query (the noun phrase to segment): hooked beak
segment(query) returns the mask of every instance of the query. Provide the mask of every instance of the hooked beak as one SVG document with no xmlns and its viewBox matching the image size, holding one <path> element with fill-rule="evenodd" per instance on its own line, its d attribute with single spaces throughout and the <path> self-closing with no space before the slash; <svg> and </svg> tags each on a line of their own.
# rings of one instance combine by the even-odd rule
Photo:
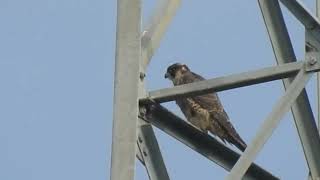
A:
<svg viewBox="0 0 320 180">
<path fill-rule="evenodd" d="M 166 75 L 163 77 L 168 78 L 170 76 L 168 72 L 164 74 Z"/>
</svg>

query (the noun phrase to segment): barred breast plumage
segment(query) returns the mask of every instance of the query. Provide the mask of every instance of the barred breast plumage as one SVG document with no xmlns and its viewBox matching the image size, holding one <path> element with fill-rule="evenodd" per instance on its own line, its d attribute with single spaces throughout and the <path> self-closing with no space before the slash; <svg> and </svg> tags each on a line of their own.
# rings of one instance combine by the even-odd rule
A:
<svg viewBox="0 0 320 180">
<path fill-rule="evenodd" d="M 183 98 L 176 100 L 177 105 L 178 105 L 185 116 L 190 123 L 203 132 L 207 133 L 208 131 L 217 136 L 224 142 L 227 141 L 233 144 L 241 150 L 244 151 L 246 147 L 246 143 L 242 139 L 236 131 L 229 120 L 229 118 L 222 105 L 217 94 L 215 93 L 208 94 L 194 97 Z M 167 73 L 174 73 L 172 79 L 174 86 L 191 83 L 204 80 L 204 78 L 190 71 L 189 68 L 184 65 L 178 65 L 175 67 L 171 67 L 175 70 L 171 70 L 169 66 Z M 185 66 L 184 70 L 183 66 Z"/>
</svg>

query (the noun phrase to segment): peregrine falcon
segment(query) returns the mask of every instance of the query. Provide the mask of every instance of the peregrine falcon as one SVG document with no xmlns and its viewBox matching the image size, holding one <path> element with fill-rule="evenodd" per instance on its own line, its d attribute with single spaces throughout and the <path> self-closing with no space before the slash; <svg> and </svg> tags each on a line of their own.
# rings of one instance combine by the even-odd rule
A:
<svg viewBox="0 0 320 180">
<path fill-rule="evenodd" d="M 176 102 L 187 119 L 190 123 L 200 130 L 205 133 L 211 132 L 212 134 L 217 136 L 225 143 L 226 141 L 234 145 L 242 151 L 244 151 L 247 146 L 230 122 L 229 118 L 222 105 L 216 92 L 209 94 L 192 97 L 184 98 L 177 99 Z M 175 86 L 201 81 L 205 79 L 199 75 L 191 71 L 185 64 L 175 63 L 167 68 L 167 73 L 166 71 L 165 77 L 171 80 Z"/>
</svg>

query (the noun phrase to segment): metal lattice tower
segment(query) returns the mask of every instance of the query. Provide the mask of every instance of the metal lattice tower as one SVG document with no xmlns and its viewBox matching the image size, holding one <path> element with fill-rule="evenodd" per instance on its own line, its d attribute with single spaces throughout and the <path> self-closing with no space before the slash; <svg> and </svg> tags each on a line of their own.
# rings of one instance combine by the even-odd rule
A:
<svg viewBox="0 0 320 180">
<path fill-rule="evenodd" d="M 159 4 L 151 19 L 150 23 L 145 29 L 141 29 L 141 0 L 118 0 L 117 23 L 116 62 L 114 87 L 114 114 L 112 148 L 111 180 L 134 180 L 135 157 L 144 165 L 151 180 L 170 180 L 152 127 L 155 126 L 192 149 L 230 172 L 226 178 L 228 180 L 252 180 L 279 179 L 270 173 L 253 163 L 255 158 L 271 135 L 286 112 L 291 109 L 309 170 L 309 179 L 320 180 L 320 140 L 318 131 L 305 88 L 307 83 L 311 76 L 320 70 L 320 22 L 299 0 L 279 0 L 305 26 L 306 48 L 305 59 L 297 62 L 278 0 L 258 0 L 259 4 L 278 65 L 252 71 L 207 80 L 155 91 L 147 92 L 144 86 L 144 73 L 155 51 L 159 47 L 160 41 L 164 33 L 180 4 L 180 0 L 159 0 Z M 286 90 L 284 94 L 278 101 L 243 154 L 241 155 L 230 149 L 208 135 L 202 133 L 163 107 L 159 103 L 170 101 L 183 97 L 199 95 L 267 82 L 282 79 Z M 318 119 L 320 119 L 320 77 L 318 73 Z M 320 15 L 320 0 L 317 0 L 317 14 Z"/>
</svg>

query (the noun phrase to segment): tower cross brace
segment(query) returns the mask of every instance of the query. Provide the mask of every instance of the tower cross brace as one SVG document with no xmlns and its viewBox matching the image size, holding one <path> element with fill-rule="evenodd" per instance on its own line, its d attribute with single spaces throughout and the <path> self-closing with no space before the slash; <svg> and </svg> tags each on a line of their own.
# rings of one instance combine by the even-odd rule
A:
<svg viewBox="0 0 320 180">
<path fill-rule="evenodd" d="M 164 163 L 152 126 L 157 127 L 189 147 L 230 172 L 226 178 L 228 180 L 244 179 L 248 180 L 259 179 L 278 179 L 278 178 L 252 162 L 274 130 L 284 114 L 291 108 L 300 140 L 309 169 L 310 179 L 315 180 L 320 179 L 320 140 L 314 116 L 304 87 L 312 75 L 320 71 L 320 21 L 299 0 L 279 0 L 306 28 L 306 52 L 305 59 L 297 62 L 280 7 L 278 0 L 257 0 L 263 17 L 278 65 L 257 70 L 207 80 L 180 86 L 148 92 L 144 84 L 145 71 L 165 32 L 180 4 L 180 0 L 159 0 L 157 8 L 144 29 L 141 28 L 141 0 L 117 0 L 117 22 L 116 55 L 114 89 L 114 105 L 111 167 L 110 172 L 111 180 L 134 180 L 135 162 L 136 156 L 146 168 L 150 180 L 169 180 L 169 176 Z M 170 101 L 180 98 L 199 95 L 272 81 L 282 79 L 286 90 L 264 122 L 257 134 L 241 156 L 208 135 L 202 133 L 163 107 L 158 103 Z M 320 109 L 320 78 L 318 78 L 318 109 Z M 319 0 L 317 0 L 317 15 L 320 11 Z"/>
</svg>

